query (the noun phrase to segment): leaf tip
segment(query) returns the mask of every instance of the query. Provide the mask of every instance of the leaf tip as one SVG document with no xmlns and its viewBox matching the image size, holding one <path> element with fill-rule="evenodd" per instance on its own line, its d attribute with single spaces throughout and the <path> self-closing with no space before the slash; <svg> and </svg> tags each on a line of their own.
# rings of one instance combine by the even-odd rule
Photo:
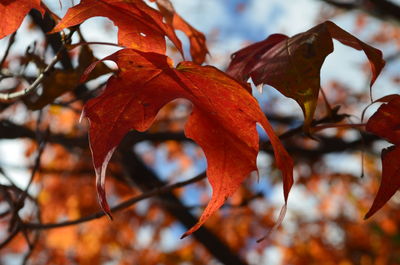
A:
<svg viewBox="0 0 400 265">
<path fill-rule="evenodd" d="M 262 93 L 263 91 L 263 89 L 264 83 L 261 83 L 257 85 L 256 88 L 259 93 Z"/>
<path fill-rule="evenodd" d="M 369 209 L 369 210 L 365 215 L 363 219 L 366 220 L 373 216 L 379 209 L 375 209 L 371 207 L 371 209 Z"/>
<path fill-rule="evenodd" d="M 97 187 L 97 191 L 99 203 L 101 207 L 104 212 L 112 222 L 113 218 L 114 217 L 112 217 L 110 208 L 106 198 L 106 195 L 104 187 L 99 181 L 96 186 Z"/>
<path fill-rule="evenodd" d="M 179 238 L 182 239 L 186 238 L 189 234 L 190 233 L 186 232 Z"/>
<path fill-rule="evenodd" d="M 110 208 L 106 198 L 105 183 L 105 176 L 106 168 L 111 157 L 115 149 L 115 147 L 114 146 L 107 154 L 103 161 L 102 165 L 99 167 L 96 166 L 96 163 L 94 163 L 95 167 L 96 179 L 96 186 L 99 203 L 101 207 L 104 212 L 109 218 L 111 220 L 113 220 Z"/>
<path fill-rule="evenodd" d="M 272 233 L 276 231 L 281 225 L 283 221 L 287 211 L 287 204 L 285 201 L 285 203 L 282 207 L 279 214 L 278 218 L 276 221 L 275 225 L 268 231 L 266 235 L 256 241 L 256 243 L 259 243 L 266 239 L 268 239 Z"/>
<path fill-rule="evenodd" d="M 83 118 L 86 116 L 85 111 L 85 109 L 83 108 L 79 119 L 79 123 L 82 123 Z"/>
</svg>

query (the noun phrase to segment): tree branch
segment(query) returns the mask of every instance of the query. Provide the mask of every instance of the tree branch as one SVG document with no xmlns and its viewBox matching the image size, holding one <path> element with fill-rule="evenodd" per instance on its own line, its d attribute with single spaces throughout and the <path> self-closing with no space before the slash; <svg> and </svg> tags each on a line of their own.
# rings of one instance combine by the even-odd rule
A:
<svg viewBox="0 0 400 265">
<path fill-rule="evenodd" d="M 316 137 L 320 144 L 316 149 L 305 149 L 295 143 L 291 143 L 287 150 L 300 155 L 321 155 L 334 152 L 342 152 L 353 148 L 362 147 L 361 140 L 347 141 L 334 137 Z M 130 131 L 125 138 L 125 144 L 131 146 L 136 143 L 147 140 L 156 142 L 169 140 L 184 141 L 192 142 L 192 140 L 186 138 L 184 133 L 163 132 L 159 133 L 153 133 Z M 35 132 L 25 126 L 19 125 L 7 120 L 0 120 L 0 139 L 7 139 L 28 138 L 36 141 L 36 136 Z M 50 134 L 46 140 L 50 143 L 54 143 L 59 144 L 68 149 L 75 148 L 75 147 L 84 148 L 88 147 L 88 142 L 87 137 L 69 137 L 63 134 Z M 326 123 L 338 122 L 344 119 L 348 115 L 340 114 L 335 114 L 331 117 L 327 117 L 314 121 L 313 126 Z M 301 124 L 300 126 L 290 129 L 278 137 L 282 140 L 285 140 L 297 135 L 303 134 L 303 127 Z M 367 146 L 380 139 L 379 137 L 368 134 L 363 134 L 365 139 L 365 145 Z M 263 150 L 272 153 L 271 144 L 269 141 L 260 141 L 260 150 Z"/>
<path fill-rule="evenodd" d="M 13 44 L 15 40 L 16 32 L 14 32 L 10 37 L 5 51 L 2 58 L 0 62 L 0 70 L 2 69 L 4 62 L 5 62 L 11 48 L 11 47 Z"/>
<path fill-rule="evenodd" d="M 0 100 L 9 101 L 14 100 L 29 94 L 30 93 L 34 91 L 41 83 L 48 73 L 49 74 L 52 70 L 54 66 L 59 60 L 62 54 L 65 50 L 64 44 L 52 59 L 45 69 L 41 72 L 34 82 L 28 87 L 20 91 L 13 92 L 11 93 L 0 93 Z M 69 39 L 72 35 L 72 33 L 70 33 L 67 39 Z"/>
<path fill-rule="evenodd" d="M 129 137 L 126 136 L 119 150 L 122 156 L 122 163 L 126 170 L 130 178 L 130 180 L 142 190 L 147 191 L 155 187 L 159 187 L 164 185 L 164 182 L 159 179 L 152 171 L 148 169 L 138 157 L 131 151 L 132 147 Z M 213 233 L 208 229 L 203 226 L 193 233 L 193 236 L 217 259 L 223 264 L 236 265 L 245 265 L 246 263 Z M 188 229 L 196 224 L 197 220 L 174 194 L 170 193 L 166 193 L 158 196 L 159 201 L 166 211 L 173 216 Z"/>
<path fill-rule="evenodd" d="M 174 184 L 168 185 L 158 188 L 152 190 L 144 193 L 138 196 L 133 197 L 125 201 L 120 203 L 113 207 L 112 206 L 110 211 L 114 213 L 127 208 L 140 201 L 156 196 L 167 193 L 175 189 L 179 188 L 198 182 L 206 177 L 205 173 L 202 174 L 182 182 L 178 182 Z M 23 227 L 33 230 L 45 230 L 63 227 L 67 226 L 74 225 L 93 220 L 100 218 L 106 215 L 104 211 L 100 211 L 95 213 L 75 220 L 71 220 L 58 223 L 50 223 L 46 224 L 36 223 L 22 223 Z"/>
<path fill-rule="evenodd" d="M 47 33 L 52 30 L 55 25 L 55 22 L 47 12 L 45 14 L 43 17 L 39 11 L 32 9 L 29 14 L 32 19 L 37 26 L 41 29 L 44 34 L 46 38 L 47 43 L 49 43 L 54 53 L 58 53 L 62 48 L 64 46 L 62 40 L 60 33 L 48 34 Z M 65 49 L 60 52 L 60 61 L 64 69 L 72 69 L 73 67 L 68 53 Z"/>
<path fill-rule="evenodd" d="M 350 1 L 328 0 L 320 0 L 335 7 L 343 9 L 348 11 L 359 10 L 364 12 L 379 19 L 384 20 L 391 20 L 395 21 L 397 25 L 400 23 L 400 6 L 388 0 L 358 0 Z"/>
</svg>

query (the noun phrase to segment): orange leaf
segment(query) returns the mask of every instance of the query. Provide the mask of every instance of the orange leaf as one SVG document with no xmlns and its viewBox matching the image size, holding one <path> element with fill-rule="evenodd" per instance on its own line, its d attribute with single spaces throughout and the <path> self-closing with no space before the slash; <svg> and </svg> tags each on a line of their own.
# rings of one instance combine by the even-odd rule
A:
<svg viewBox="0 0 400 265">
<path fill-rule="evenodd" d="M 206 40 L 205 35 L 195 29 L 176 13 L 174 8 L 172 4 L 169 0 L 156 0 L 157 5 L 162 13 L 166 19 L 167 23 L 173 26 L 176 30 L 180 30 L 186 34 L 189 39 L 190 43 L 190 51 L 193 61 L 198 64 L 202 64 L 204 62 L 205 58 L 208 53 L 208 50 L 206 44 Z"/>
<path fill-rule="evenodd" d="M 293 163 L 253 96 L 249 93 L 244 85 L 236 81 L 214 67 L 206 66 L 200 66 L 191 62 L 182 62 L 174 69 L 169 58 L 161 54 L 140 52 L 132 49 L 124 49 L 104 59 L 116 62 L 119 68 L 118 73 L 110 78 L 103 94 L 87 103 L 85 107 L 85 114 L 90 122 L 90 142 L 97 179 L 97 184 L 100 201 L 104 210 L 108 211 L 108 206 L 105 200 L 104 187 L 105 170 L 111 155 L 126 133 L 132 129 L 143 131 L 149 128 L 158 112 L 166 103 L 177 98 L 184 98 L 190 100 L 193 105 L 193 110 L 185 128 L 185 134 L 201 146 L 206 156 L 208 162 L 207 175 L 213 189 L 212 198 L 197 224 L 187 232 L 185 236 L 197 230 L 207 219 L 214 212 L 237 190 L 241 183 L 252 171 L 256 170 L 256 159 L 259 149 L 259 141 L 255 123 L 260 123 L 267 133 L 273 146 L 278 167 L 282 172 L 284 180 L 284 194 L 286 200 L 293 181 Z"/>
<path fill-rule="evenodd" d="M 397 146 L 392 146 L 382 150 L 382 156 L 381 154 L 382 164 L 382 177 L 381 184 L 379 188 L 378 192 L 370 209 L 365 216 L 365 219 L 369 218 L 385 205 L 388 200 L 393 196 L 400 187 L 400 148 Z"/>
<path fill-rule="evenodd" d="M 39 10 L 44 15 L 44 10 L 41 6 L 41 0 L 2 0 L 0 3 L 0 15 L 1 19 L 0 24 L 0 39 L 1 39 L 10 34 L 16 31 L 21 24 L 23 20 L 26 15 L 31 9 L 35 9 Z"/>
<path fill-rule="evenodd" d="M 172 26 L 164 23 L 162 15 L 156 10 L 148 6 L 141 0 L 99 0 L 95 1 L 89 0 L 83 0 L 76 6 L 70 8 L 64 17 L 60 22 L 53 30 L 53 32 L 59 31 L 65 28 L 79 24 L 92 17 L 101 16 L 111 19 L 118 28 L 118 40 L 120 44 L 126 47 L 150 52 L 165 53 L 166 49 L 165 35 L 166 35 L 183 55 L 181 43 L 177 37 Z"/>
<path fill-rule="evenodd" d="M 320 86 L 320 70 L 327 55 L 333 52 L 333 43 L 332 39 L 336 39 L 346 45 L 358 50 L 363 50 L 369 60 L 372 72 L 372 79 L 370 85 L 372 86 L 383 67 L 385 63 L 382 57 L 381 51 L 370 46 L 364 43 L 332 22 L 326 21 L 305 32 L 296 35 L 290 38 L 279 34 L 272 35 L 264 41 L 251 45 L 233 54 L 233 58 L 227 72 L 234 77 L 245 82 L 250 76 L 256 85 L 268 84 L 274 87 L 286 96 L 292 98 L 298 102 L 302 109 L 305 117 L 305 130 L 311 125 L 317 102 Z"/>
</svg>

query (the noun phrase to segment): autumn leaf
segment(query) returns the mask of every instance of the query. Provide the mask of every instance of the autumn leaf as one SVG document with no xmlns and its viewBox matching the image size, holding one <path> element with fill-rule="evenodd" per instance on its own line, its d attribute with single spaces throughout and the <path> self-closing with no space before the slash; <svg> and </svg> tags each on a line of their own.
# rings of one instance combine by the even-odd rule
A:
<svg viewBox="0 0 400 265">
<path fill-rule="evenodd" d="M 245 82 L 250 78 L 250 74 L 253 70 L 254 64 L 261 58 L 258 58 L 279 43 L 289 38 L 288 36 L 281 34 L 273 34 L 264 40 L 253 44 L 242 49 L 232 54 L 232 60 L 228 68 L 227 73 L 237 79 Z"/>
<path fill-rule="evenodd" d="M 363 50 L 367 57 L 370 63 L 372 74 L 372 78 L 370 84 L 372 86 L 385 64 L 381 51 L 366 44 L 342 29 L 332 22 L 326 21 L 305 32 L 301 33 L 289 38 L 283 35 L 279 34 L 272 35 L 264 41 L 253 44 L 233 54 L 233 58 L 228 68 L 227 73 L 239 80 L 246 81 L 250 76 L 256 86 L 266 84 L 270 85 L 278 90 L 284 95 L 297 101 L 302 109 L 305 119 L 304 129 L 307 131 L 311 124 L 316 107 L 320 86 L 320 70 L 327 55 L 333 52 L 333 38 L 346 45 L 358 50 Z"/>
<path fill-rule="evenodd" d="M 36 9 L 44 15 L 44 10 L 41 6 L 41 0 L 2 0 L 0 3 L 0 19 L 1 17 L 0 26 L 0 39 L 1 39 L 10 34 L 14 32 L 18 29 L 27 13 L 32 9 Z"/>
<path fill-rule="evenodd" d="M 383 100 L 387 100 L 388 103 L 382 105 L 377 111 L 368 121 L 366 128 L 366 130 L 387 140 L 392 143 L 396 145 L 400 145 L 400 95 L 391 95 L 380 100 L 384 102 Z"/>
<path fill-rule="evenodd" d="M 198 31 L 189 24 L 180 16 L 176 13 L 174 8 L 172 4 L 169 0 L 155 0 L 160 11 L 164 16 L 169 24 L 177 30 L 184 32 L 189 39 L 190 45 L 190 51 L 192 59 L 195 63 L 200 64 L 204 62 L 205 58 L 208 53 L 208 50 L 206 44 L 206 39 L 203 33 Z"/>
<path fill-rule="evenodd" d="M 106 17 L 113 21 L 118 28 L 118 42 L 123 46 L 149 52 L 165 53 L 166 49 L 166 44 L 165 37 L 168 37 L 183 55 L 181 43 L 177 37 L 172 26 L 163 22 L 163 16 L 156 10 L 148 6 L 141 0 L 99 0 L 95 1 L 87 0 L 82 0 L 79 4 L 69 9 L 66 14 L 52 32 L 56 32 L 68 27 L 79 24 L 92 17 L 101 16 Z"/>
<path fill-rule="evenodd" d="M 248 92 L 246 87 L 212 66 L 200 66 L 191 62 L 182 62 L 174 69 L 169 58 L 161 54 L 141 52 L 133 49 L 124 49 L 106 58 L 117 63 L 119 69 L 118 73 L 110 78 L 103 94 L 87 103 L 84 112 L 90 123 L 89 139 L 97 178 L 97 185 L 100 203 L 105 211 L 110 212 L 105 197 L 104 184 L 105 170 L 113 152 L 127 132 L 133 130 L 144 131 L 150 127 L 160 109 L 167 103 L 177 98 L 185 98 L 192 102 L 193 110 L 185 128 L 185 134 L 202 147 L 208 162 L 207 175 L 213 189 L 212 198 L 203 213 L 198 223 L 183 235 L 188 235 L 197 230 L 213 212 L 220 208 L 224 201 L 236 191 L 242 182 L 252 171 L 256 170 L 256 159 L 259 149 L 259 140 L 256 128 L 256 123 L 261 124 L 271 141 L 275 154 L 277 166 L 283 173 L 285 201 L 293 182 L 293 163 L 253 96 Z"/>
<path fill-rule="evenodd" d="M 392 146 L 382 150 L 381 161 L 382 159 L 382 175 L 381 184 L 379 188 L 378 192 L 370 209 L 365 216 L 365 219 L 369 218 L 385 205 L 388 200 L 393 196 L 400 187 L 400 147 L 396 146 Z"/>
<path fill-rule="evenodd" d="M 381 184 L 373 204 L 368 212 L 365 216 L 365 218 L 369 218 L 381 208 L 396 192 L 400 187 L 400 122 L 400 95 L 391 95 L 380 100 L 388 99 L 388 103 L 382 105 L 372 117 L 368 121 L 366 128 L 366 130 L 379 136 L 387 140 L 395 145 L 383 150 L 381 155 L 382 163 L 382 177 Z"/>
</svg>

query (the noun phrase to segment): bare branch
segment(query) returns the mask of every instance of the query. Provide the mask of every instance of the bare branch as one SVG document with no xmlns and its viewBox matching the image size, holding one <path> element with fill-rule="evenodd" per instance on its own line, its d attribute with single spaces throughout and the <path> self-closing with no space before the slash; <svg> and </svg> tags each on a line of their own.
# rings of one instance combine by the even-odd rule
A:
<svg viewBox="0 0 400 265">
<path fill-rule="evenodd" d="M 206 177 L 205 172 L 199 175 L 188 180 L 169 185 L 159 188 L 153 189 L 152 191 L 146 192 L 138 196 L 133 197 L 111 208 L 111 212 L 116 212 L 122 210 L 131 206 L 136 203 L 145 199 L 150 198 L 162 194 L 167 193 L 175 189 L 180 188 L 199 181 Z M 37 223 L 26 223 L 22 224 L 24 228 L 32 230 L 45 230 L 63 227 L 67 226 L 74 225 L 85 222 L 100 218 L 106 215 L 102 210 L 98 212 L 79 219 L 56 223 L 41 224 Z"/>
<path fill-rule="evenodd" d="M 13 44 L 15 40 L 16 32 L 14 32 L 10 37 L 5 51 L 3 56 L 0 62 L 0 69 L 2 69 L 4 62 L 5 62 L 11 48 L 11 47 Z"/>
<path fill-rule="evenodd" d="M 54 66 L 58 61 L 60 57 L 61 53 L 65 48 L 64 46 L 52 59 L 51 61 L 43 71 L 30 86 L 20 91 L 9 93 L 0 93 L 0 100 L 9 101 L 17 99 L 29 94 L 30 93 L 34 91 L 41 83 L 47 74 L 52 70 Z"/>
<path fill-rule="evenodd" d="M 400 6 L 388 0 L 354 0 L 350 1 L 330 0 L 320 0 L 335 7 L 340 8 L 347 11 L 359 10 L 364 12 L 379 19 L 383 20 L 387 20 L 393 22 L 397 25 L 400 23 Z"/>
</svg>

